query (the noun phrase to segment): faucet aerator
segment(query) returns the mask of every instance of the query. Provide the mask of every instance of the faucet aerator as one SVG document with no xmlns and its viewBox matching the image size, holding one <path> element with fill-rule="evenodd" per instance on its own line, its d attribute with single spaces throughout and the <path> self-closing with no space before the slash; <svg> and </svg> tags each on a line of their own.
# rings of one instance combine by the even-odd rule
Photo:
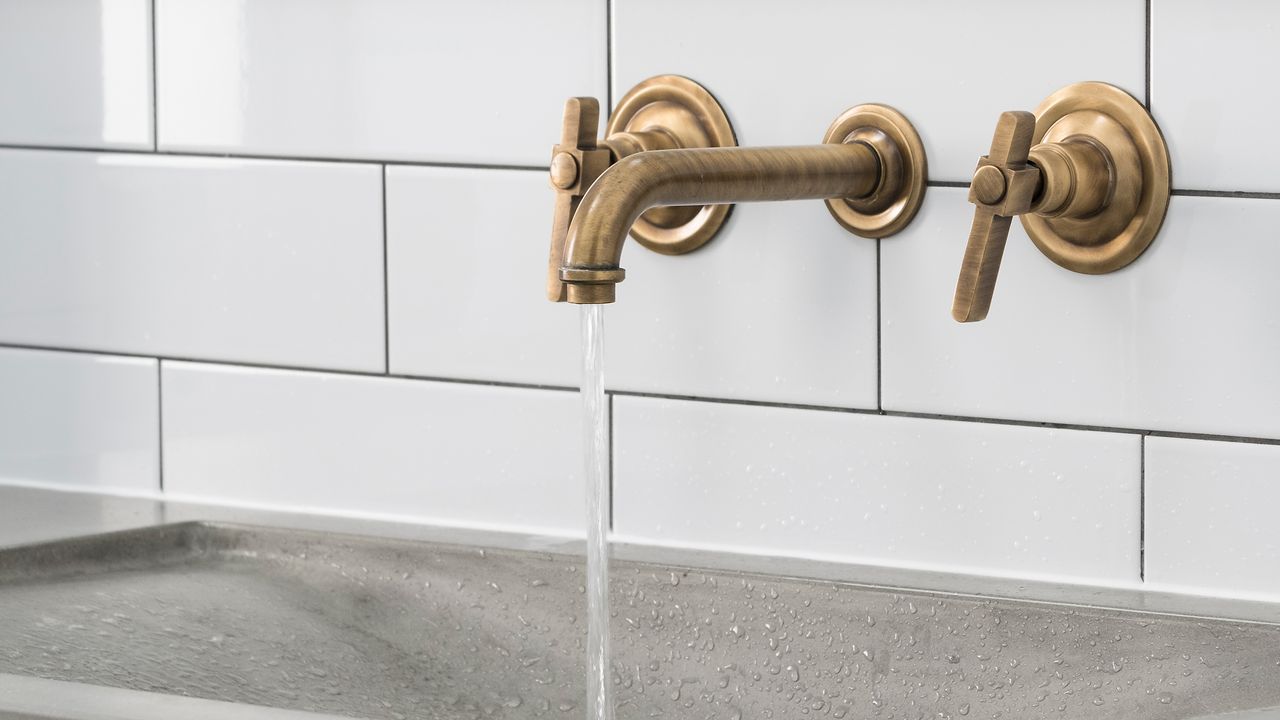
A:
<svg viewBox="0 0 1280 720">
<path fill-rule="evenodd" d="M 616 285 L 625 278 L 625 270 L 617 267 L 597 269 L 587 268 L 561 267 L 559 276 L 566 289 L 566 301 L 572 304 L 604 304 L 613 303 L 616 298 Z"/>
<path fill-rule="evenodd" d="M 615 283 L 599 284 L 592 284 L 570 283 L 567 287 L 567 302 L 574 304 L 609 304 L 615 302 L 616 296 L 616 287 Z"/>
</svg>

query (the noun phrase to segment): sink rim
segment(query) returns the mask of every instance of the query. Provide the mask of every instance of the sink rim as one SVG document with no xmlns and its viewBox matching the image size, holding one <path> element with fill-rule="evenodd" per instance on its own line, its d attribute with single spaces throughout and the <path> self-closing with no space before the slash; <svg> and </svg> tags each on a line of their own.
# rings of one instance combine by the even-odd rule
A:
<svg viewBox="0 0 1280 720">
<path fill-rule="evenodd" d="M 620 570 L 637 565 L 655 565 L 674 572 L 728 574 L 744 577 L 883 592 L 1144 616 L 1176 618 L 1280 627 L 1280 603 L 1206 597 L 1139 589 L 1099 587 L 829 561 L 616 542 L 612 544 L 612 557 Z M 432 538 L 397 537 L 340 530 L 285 526 L 240 521 L 192 519 L 10 546 L 0 548 L 0 592 L 9 582 L 24 583 L 111 570 L 145 570 L 158 564 L 133 556 L 110 568 L 91 566 L 82 573 L 58 573 L 12 578 L 18 570 L 8 565 L 26 560 L 29 565 L 46 556 L 68 555 L 82 563 L 97 561 L 128 546 L 168 535 L 185 554 L 166 559 L 166 564 L 206 555 L 212 544 L 223 543 L 240 535 L 276 534 L 336 544 L 375 545 L 424 551 L 497 553 L 508 555 L 582 559 L 584 547 L 582 541 L 549 547 L 539 542 L 483 545 Z"/>
<path fill-rule="evenodd" d="M 125 582 L 134 582 L 131 578 L 154 567 L 156 574 L 183 577 L 190 575 L 181 565 L 190 561 L 195 576 L 207 571 L 258 574 L 268 579 L 278 574 L 285 579 L 296 578 L 295 571 L 308 565 L 320 568 L 332 577 L 329 567 L 335 568 L 342 578 L 349 578 L 344 567 L 365 571 L 362 556 L 371 556 L 369 566 L 374 574 L 367 577 L 374 583 L 390 582 L 398 586 L 408 575 L 399 579 L 400 571 L 421 568 L 427 571 L 441 563 L 446 573 L 461 568 L 466 574 L 473 563 L 478 567 L 488 560 L 497 560 L 499 565 L 527 567 L 534 577 L 546 577 L 533 564 L 542 563 L 581 574 L 582 558 L 573 554 L 410 539 L 231 522 L 191 520 L 25 545 L 0 550 L 0 589 L 45 585 L 45 590 L 36 592 L 55 593 L 45 597 L 45 602 L 58 602 L 63 590 L 57 586 L 64 582 L 110 575 L 116 572 L 126 573 Z M 689 564 L 639 562 L 627 560 L 616 564 L 615 582 L 621 582 L 623 587 L 614 589 L 626 595 L 629 584 L 666 588 L 667 574 L 671 574 L 670 587 L 685 583 L 695 599 L 699 593 L 722 593 L 721 598 L 739 594 L 738 584 L 740 580 L 747 595 L 747 607 L 749 612 L 753 584 L 787 583 L 803 598 L 812 592 L 820 612 L 830 612 L 836 607 L 835 594 L 846 589 L 863 596 L 853 598 L 853 607 L 870 608 L 887 600 L 890 606 L 889 615 L 906 612 L 907 607 L 913 616 L 919 603 L 937 601 L 937 607 L 943 607 L 951 601 L 957 601 L 970 607 L 949 610 L 967 617 L 971 608 L 985 617 L 995 613 L 1010 613 L 1024 616 L 1038 614 L 1054 622 L 1053 616 L 1076 616 L 1084 625 L 1126 623 L 1157 618 L 1202 624 L 1203 616 L 1169 613 L 1157 613 L 1142 609 L 1104 607 L 1094 604 L 1080 604 L 916 588 L 895 584 L 872 584 L 861 578 L 856 582 L 807 577 L 796 573 L 797 566 L 789 560 L 781 567 L 789 572 L 773 573 L 708 567 Z M 1217 617 L 1212 622 L 1223 628 L 1251 632 L 1265 630 L 1266 642 L 1271 643 L 1278 624 Z M 78 685 L 97 682 L 96 676 L 62 676 L 55 673 L 45 676 Z M 358 571 L 352 578 L 355 599 L 360 602 L 364 596 L 365 583 Z M 204 696 L 255 702 L 256 695 L 219 694 L 215 692 Z M 148 694 L 168 694 L 145 686 L 136 686 L 132 692 Z M 453 592 L 452 582 L 427 584 L 449 592 Z M 1255 715 L 1245 716 L 1239 720 L 1273 719 L 1254 710 Z M 571 592 L 576 580 L 571 580 L 567 588 L 562 581 L 557 592 Z M 42 626 L 44 622 L 37 613 L 26 621 Z M 891 621 L 888 629 L 876 632 L 893 632 L 893 643 L 897 643 L 897 633 Z M 861 624 L 863 610 L 856 610 L 852 622 Z M 1279 696 L 1272 694 L 1252 699 L 1275 701 Z M 390 607 L 395 608 L 395 589 L 391 588 Z M 232 625 L 233 635 L 243 635 L 243 629 Z M 166 607 L 184 607 L 168 599 Z M 0 701 L 0 717 L 9 709 Z M 1039 620 L 1033 620 L 1038 628 L 1050 627 Z M 483 587 L 484 583 L 469 583 L 468 587 Z M 485 605 L 467 604 L 466 608 L 481 608 Z M 195 603 L 197 618 L 202 604 Z M 656 597 L 661 598 L 664 590 L 658 588 Z M 938 663 L 939 657 L 936 653 L 931 662 Z M 736 621 L 731 612 L 727 622 Z M 684 577 L 688 577 L 688 583 L 678 582 Z M 53 717 L 68 717 L 64 712 Z M 459 581 L 457 590 L 462 590 L 463 584 Z M 42 603 L 27 607 L 45 607 Z M 817 683 L 831 682 L 829 677 Z M 336 707 L 325 706 L 332 713 Z M 1232 706 L 1224 704 L 1207 708 Z M 637 637 L 644 638 L 643 629 Z M 33 717 L 30 713 L 18 717 Z M 48 713 L 36 717 L 51 717 Z M 877 624 L 868 619 L 867 625 Z M 987 660 L 978 655 L 979 662 Z M 503 579 L 503 587 L 510 588 Z M 1138 622 L 1144 628 L 1148 623 Z"/>
</svg>

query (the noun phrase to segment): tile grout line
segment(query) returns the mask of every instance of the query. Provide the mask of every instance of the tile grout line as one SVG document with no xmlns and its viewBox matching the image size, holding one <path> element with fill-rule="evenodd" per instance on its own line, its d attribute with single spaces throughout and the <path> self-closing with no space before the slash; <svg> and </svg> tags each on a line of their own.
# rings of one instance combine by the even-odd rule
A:
<svg viewBox="0 0 1280 720">
<path fill-rule="evenodd" d="M 1146 549 L 1145 545 L 1146 533 L 1146 480 L 1145 476 L 1146 442 L 1147 435 L 1139 435 L 1140 442 L 1139 475 L 1139 573 L 1140 582 L 1145 582 L 1146 560 Z"/>
<path fill-rule="evenodd" d="M 159 492 L 163 494 L 165 489 L 164 458 L 164 424 L 163 401 L 163 360 L 156 357 L 156 370 L 157 404 L 158 456 L 158 468 Z"/>
<path fill-rule="evenodd" d="M 1280 199 L 1280 192 L 1233 191 L 1223 191 L 1178 189 L 1174 188 L 1171 192 L 1172 196 L 1229 198 L 1236 199 L 1264 199 L 1271 200 Z"/>
<path fill-rule="evenodd" d="M 855 414 L 1048 429 L 1075 430 L 1080 431 L 1265 445 L 1280 445 L 1280 438 L 1274 438 L 1158 430 L 1138 428 L 946 414 L 754 400 L 623 390 L 606 390 L 612 396 L 645 398 L 780 409 L 792 409 L 845 414 Z M 167 362 L 181 362 L 219 367 L 378 379 L 386 379 L 563 392 L 580 392 L 576 386 L 405 374 L 387 374 L 382 372 L 171 356 L 0 342 L 0 348 L 9 349 L 151 359 Z"/>
<path fill-rule="evenodd" d="M 158 95 L 157 36 L 157 10 L 158 0 L 151 0 L 151 21 L 150 25 L 151 41 L 151 58 L 152 120 L 153 124 L 152 133 L 152 152 L 158 152 L 159 129 L 158 122 Z"/>
<path fill-rule="evenodd" d="M 1157 437 L 1266 445 L 1280 445 L 1280 438 L 1272 438 L 1158 430 L 1140 428 L 999 418 L 910 411 L 886 410 L 768 401 L 722 398 L 637 391 L 613 390 L 613 394 L 618 396 L 782 409 L 791 409 L 846 414 L 867 415 L 1008 426 L 1132 435 L 1145 435 Z"/>
<path fill-rule="evenodd" d="M 876 403 L 877 411 L 883 412 L 883 377 L 884 359 L 883 336 L 883 304 L 882 261 L 881 257 L 882 247 L 881 237 L 875 240 L 876 260 L 876 395 Z"/>
<path fill-rule="evenodd" d="M 382 266 L 384 324 L 384 374 L 390 375 L 390 328 L 389 305 L 389 272 L 388 239 L 387 186 L 387 166 L 383 164 L 381 170 L 381 214 L 382 246 L 383 261 Z"/>
<path fill-rule="evenodd" d="M 636 397 L 693 402 L 715 405 L 737 405 L 785 410 L 802 410 L 851 415 L 880 415 L 889 418 L 908 418 L 1028 428 L 1071 430 L 1096 433 L 1128 434 L 1218 442 L 1233 442 L 1242 445 L 1280 446 L 1280 438 L 1233 436 L 1228 434 L 1198 433 L 1077 423 L 1055 423 L 1045 420 L 1021 420 L 1009 418 L 985 418 L 975 415 L 957 415 L 901 410 L 880 410 L 873 407 L 852 407 L 718 397 L 608 389 L 609 396 Z M 122 352 L 0 342 L 0 348 L 49 352 L 65 352 L 76 355 L 100 355 L 158 360 L 162 363 L 187 363 L 225 368 L 236 368 L 359 378 L 409 380 L 413 382 L 464 384 L 468 386 L 522 389 L 538 389 L 555 392 L 579 392 L 580 388 L 555 384 L 515 382 L 511 380 L 493 380 L 377 372 L 373 370 L 352 370 L 300 365 L 275 365 L 243 361 L 215 360 L 188 357 L 145 355 L 134 352 Z"/>
<path fill-rule="evenodd" d="M 476 163 L 433 161 L 391 160 L 380 158 L 333 157 L 319 156 L 281 155 L 181 150 L 140 151 L 136 149 L 65 145 L 41 145 L 14 143 L 0 143 L 0 150 L 7 150 L 129 155 L 144 157 L 165 157 L 238 160 L 253 160 L 317 164 L 349 164 L 373 166 L 490 170 L 547 171 L 546 165 L 533 165 L 494 163 Z"/>
<path fill-rule="evenodd" d="M 612 110 L 613 86 L 613 0 L 604 0 L 606 12 L 605 17 L 605 34 L 606 54 L 605 59 L 606 81 L 606 91 L 604 113 L 604 118 L 606 122 Z"/>
<path fill-rule="evenodd" d="M 1150 115 L 1152 105 L 1151 90 L 1152 66 L 1152 0 L 1145 0 L 1145 58 L 1145 107 Z"/>
<path fill-rule="evenodd" d="M 609 519 L 608 528 L 611 534 L 614 529 L 614 521 L 616 513 L 615 486 L 615 467 L 614 414 L 614 401 L 615 395 L 607 392 L 608 400 L 608 444 L 609 460 L 608 464 L 609 474 Z"/>
<path fill-rule="evenodd" d="M 611 395 L 621 396 L 784 409 L 793 409 L 850 414 L 864 414 L 985 424 L 1128 434 L 1146 434 L 1151 436 L 1280 446 L 1280 438 L 1274 438 L 1156 430 L 1138 428 L 987 417 L 794 403 L 624 390 L 608 390 Z M 8 343 L 0 343 L 0 348 L 23 350 L 155 359 L 167 362 L 184 362 L 211 366 L 369 378 L 385 378 L 402 380 L 565 392 L 579 392 L 575 386 L 406 374 L 386 374 L 382 372 L 172 356 L 161 356 L 113 351 Z"/>
<path fill-rule="evenodd" d="M 169 362 L 181 362 L 227 368 L 237 368 L 285 372 L 291 372 L 379 379 L 393 379 L 540 390 L 578 392 L 579 388 L 574 386 L 522 382 L 393 373 L 389 375 L 381 371 L 344 369 L 338 368 L 225 360 L 180 356 L 168 356 L 120 351 L 0 342 L 0 348 L 8 349 L 102 356 L 154 359 Z"/>
<path fill-rule="evenodd" d="M 122 155 L 152 158 L 159 157 L 269 161 L 305 164 L 347 164 L 388 168 L 402 167 L 477 170 L 546 172 L 546 165 L 464 163 L 356 158 L 295 156 L 258 154 L 243 154 L 169 150 L 140 150 L 83 146 L 61 146 L 0 143 L 0 150 Z M 1175 196 L 1211 197 L 1243 199 L 1280 200 L 1280 191 L 1211 190 L 1174 188 L 1170 193 Z M 925 184 L 931 188 L 950 188 L 967 189 L 970 182 L 931 180 Z"/>
</svg>

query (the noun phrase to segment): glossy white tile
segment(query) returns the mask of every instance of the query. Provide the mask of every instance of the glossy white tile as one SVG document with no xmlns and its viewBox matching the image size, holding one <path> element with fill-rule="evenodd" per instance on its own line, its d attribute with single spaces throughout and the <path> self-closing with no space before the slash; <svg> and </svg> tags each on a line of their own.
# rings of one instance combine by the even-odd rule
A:
<svg viewBox="0 0 1280 720">
<path fill-rule="evenodd" d="M 629 240 L 622 259 L 628 277 L 618 288 L 618 302 L 605 310 L 606 355 L 605 377 L 609 388 L 671 394 L 875 409 L 877 400 L 877 304 L 876 242 L 849 234 L 834 221 L 820 201 L 738 205 L 716 240 L 694 253 L 675 257 L 656 254 Z"/>
<path fill-rule="evenodd" d="M 542 297 L 553 196 L 544 172 L 568 96 L 617 97 L 649 75 L 678 72 L 705 84 L 724 103 L 743 146 L 817 143 L 836 114 L 859 102 L 891 103 L 914 121 L 928 149 L 932 181 L 968 181 L 1003 109 L 1033 110 L 1048 93 L 1079 80 L 1105 80 L 1147 99 L 1169 142 L 1177 188 L 1280 193 L 1280 151 L 1266 140 L 1277 101 L 1263 77 L 1280 59 L 1280 5 L 1242 0 L 1085 0 L 1062 7 L 1000 0 L 780 3 L 776 0 L 535 0 L 525 3 L 364 0 L 0 0 L 0 147 L 0 200 L 0 482 L 148 493 L 164 482 L 171 498 L 509 530 L 580 535 L 583 524 L 579 398 L 567 389 L 580 383 L 579 310 Z M 622 541 L 1085 583 L 1138 585 L 1146 510 L 1146 588 L 1280 601 L 1270 478 L 1280 473 L 1280 446 L 1148 436 L 1143 479 L 1138 431 L 1280 440 L 1280 282 L 1280 201 L 1177 195 L 1160 238 L 1135 265 L 1105 277 L 1071 274 L 1042 257 L 1015 222 L 990 319 L 959 326 L 948 314 L 972 213 L 964 187 L 932 187 L 912 227 L 878 243 L 846 234 L 818 201 L 739 205 L 717 240 L 691 256 L 659 256 L 628 240 L 617 302 L 606 309 L 606 382 L 614 398 L 615 524 Z"/>
<path fill-rule="evenodd" d="M 1259 230 L 1280 226 L 1280 202 L 1238 199 L 1174 196 L 1161 234 L 1144 255 L 1126 269 L 1108 275 L 1087 276 L 1060 269 L 1035 248 L 1016 221 L 1011 232 L 989 317 L 980 323 L 958 324 L 950 318 L 950 306 L 972 215 L 963 189 L 934 188 L 915 224 L 905 234 L 882 244 L 883 402 L 891 410 L 1258 437 L 1280 437 L 1280 384 L 1275 383 L 1275 357 L 1280 356 L 1280 291 L 1272 269 L 1280 265 L 1280 246 L 1274 234 Z"/>
<path fill-rule="evenodd" d="M 620 539 L 766 554 L 777 554 L 1080 582 L 1136 583 L 1139 571 L 1139 437 L 1129 435 L 730 404 L 618 397 L 614 401 L 615 533 Z"/>
<path fill-rule="evenodd" d="M 151 3 L 147 0 L 0 0 L 0 144 L 151 149 L 153 141 Z"/>
<path fill-rule="evenodd" d="M 1146 439 L 1145 487 L 1146 509 L 1146 580 L 1151 586 L 1211 595 L 1253 597 L 1280 602 L 1280 524 L 1276 520 L 1276 509 L 1280 504 L 1280 446 L 1158 437 Z"/>
<path fill-rule="evenodd" d="M 540 0 L 533 2 L 412 3 L 399 0 L 265 0 L 248 3 L 219 0 L 157 0 L 157 52 L 160 144 L 162 148 L 295 156 L 407 159 L 444 162 L 545 165 L 556 141 L 565 98 L 591 94 L 604 102 L 606 3 L 589 0 Z"/>
<path fill-rule="evenodd" d="M 704 83 L 727 108 L 742 145 L 810 144 L 820 142 L 829 124 L 848 106 L 870 102 L 889 103 L 906 114 L 922 135 L 933 180 L 968 181 L 979 157 L 987 152 L 1000 111 L 1033 109 L 1051 92 L 1076 81 L 1103 79 L 1142 97 L 1145 83 L 1145 3 L 1140 0 L 1087 0 L 1073 3 L 1069 13 L 1052 4 L 1026 3 L 1013 10 L 1001 0 L 956 3 L 939 0 L 887 3 L 822 2 L 779 5 L 773 0 L 686 3 L 679 0 L 617 0 L 614 4 L 613 78 L 615 95 L 650 75 L 677 72 Z"/>
<path fill-rule="evenodd" d="M 569 386 L 579 384 L 578 308 L 563 304 L 552 304 L 544 299 L 545 271 L 554 195 L 548 186 L 545 172 L 403 167 L 387 169 L 387 206 L 390 361 L 392 373 Z"/>
<path fill-rule="evenodd" d="M 154 492 L 159 490 L 159 413 L 157 365 L 156 360 L 70 353 L 0 348 L 0 482 L 38 483 L 73 488 L 115 491 Z"/>
<path fill-rule="evenodd" d="M 569 392 L 165 362 L 163 366 L 164 436 L 166 491 L 183 498 L 268 505 L 285 509 L 390 516 L 450 524 L 565 534 L 582 533 L 585 502 L 580 472 L 579 405 L 577 394 Z"/>
<path fill-rule="evenodd" d="M 1264 77 L 1280 64 L 1280 16 L 1274 3 L 1236 0 L 1207 4 L 1185 0 L 1161 0 L 1152 3 L 1151 32 L 1151 105 L 1169 144 L 1175 187 L 1188 189 L 1280 192 L 1280 175 L 1274 171 L 1280 163 L 1280 144 L 1273 142 L 1275 116 L 1280 112 L 1280 96 Z"/>
<path fill-rule="evenodd" d="M 0 151 L 0 274 L 0 342 L 179 357 L 378 371 L 384 370 L 383 269 L 380 169 L 374 166 L 42 151 Z"/>
</svg>

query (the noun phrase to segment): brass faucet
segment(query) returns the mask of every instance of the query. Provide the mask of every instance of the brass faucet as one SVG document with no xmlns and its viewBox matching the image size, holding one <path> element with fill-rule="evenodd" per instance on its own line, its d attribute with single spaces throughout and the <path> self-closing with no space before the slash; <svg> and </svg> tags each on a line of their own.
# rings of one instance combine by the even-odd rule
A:
<svg viewBox="0 0 1280 720">
<path fill-rule="evenodd" d="M 718 232 L 734 202 L 823 199 L 836 220 L 852 233 L 871 238 L 887 237 L 903 229 L 918 211 L 926 186 L 926 161 L 922 143 L 911 124 L 897 111 L 882 105 L 860 105 L 845 112 L 830 126 L 822 145 L 788 147 L 738 148 L 725 111 L 702 86 L 679 76 L 658 76 L 636 86 L 620 102 L 610 120 L 606 140 L 596 141 L 599 106 L 593 98 L 573 98 L 567 102 L 561 143 L 552 151 L 551 184 L 558 191 L 551 244 L 547 291 L 549 300 L 583 304 L 611 303 L 626 272 L 619 266 L 625 238 L 629 231 L 643 246 L 664 254 L 681 254 L 700 248 Z"/>
<path fill-rule="evenodd" d="M 1099 82 L 1081 82 L 1065 87 L 1047 98 L 1034 113 L 1013 111 L 1000 115 L 989 155 L 981 157 L 970 186 L 969 199 L 976 207 L 951 312 L 958 323 L 982 321 L 988 314 L 1012 217 L 1018 215 L 1030 238 L 1045 255 L 1064 268 L 1086 274 L 1107 274 L 1128 265 L 1144 252 L 1160 230 L 1169 201 L 1171 182 L 1169 157 L 1163 136 L 1145 107 L 1121 89 Z"/>
</svg>

